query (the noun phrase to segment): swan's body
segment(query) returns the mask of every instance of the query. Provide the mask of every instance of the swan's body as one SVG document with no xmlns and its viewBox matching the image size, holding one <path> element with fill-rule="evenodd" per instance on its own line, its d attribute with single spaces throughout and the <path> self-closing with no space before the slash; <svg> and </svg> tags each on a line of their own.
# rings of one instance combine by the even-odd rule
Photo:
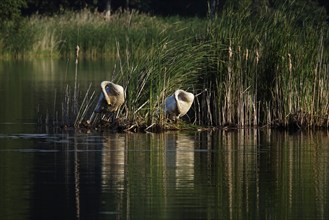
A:
<svg viewBox="0 0 329 220">
<path fill-rule="evenodd" d="M 100 86 L 102 91 L 99 97 L 97 105 L 94 111 L 95 113 L 99 113 L 105 111 L 109 112 L 113 112 L 117 111 L 124 102 L 125 100 L 125 93 L 123 87 L 110 81 L 103 81 Z"/>
<path fill-rule="evenodd" d="M 165 103 L 165 113 L 170 117 L 176 117 L 177 119 L 180 117 L 184 116 L 189 110 L 192 105 L 194 100 L 194 96 L 192 93 L 184 91 L 185 90 L 177 89 L 174 94 L 166 98 Z"/>
</svg>

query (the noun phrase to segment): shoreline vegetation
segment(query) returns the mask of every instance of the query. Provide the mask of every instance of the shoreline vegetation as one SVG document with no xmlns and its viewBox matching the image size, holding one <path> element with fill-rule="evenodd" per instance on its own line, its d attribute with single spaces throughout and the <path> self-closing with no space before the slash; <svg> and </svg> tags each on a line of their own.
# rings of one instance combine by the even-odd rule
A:
<svg viewBox="0 0 329 220">
<path fill-rule="evenodd" d="M 248 8 L 238 12 L 231 9 L 223 10 L 220 14 L 210 18 L 157 17 L 135 11 L 123 11 L 114 13 L 109 16 L 84 10 L 79 12 L 70 12 L 50 17 L 36 15 L 25 19 L 13 28 L 6 27 L 0 35 L 0 58 L 5 59 L 19 58 L 26 59 L 49 57 L 56 59 L 67 58 L 74 60 L 76 45 L 80 47 L 80 59 L 115 59 L 115 66 L 112 79 L 108 79 L 123 86 L 126 91 L 126 101 L 117 113 L 117 119 L 107 114 L 92 128 L 124 130 L 164 130 L 169 129 L 229 127 L 243 128 L 247 127 L 304 128 L 329 128 L 329 77 L 328 58 L 329 34 L 327 21 L 303 13 L 302 9 L 296 9 L 286 5 L 262 15 L 256 15 Z M 42 123 L 50 123 L 66 127 L 91 128 L 86 122 L 94 107 L 100 91 L 78 91 L 75 85 L 68 85 L 65 97 L 56 97 L 61 100 L 59 111 L 38 120 Z M 167 96 L 171 95 L 177 87 L 196 94 L 206 90 L 196 98 L 188 115 L 176 124 L 170 123 L 159 110 Z"/>
</svg>

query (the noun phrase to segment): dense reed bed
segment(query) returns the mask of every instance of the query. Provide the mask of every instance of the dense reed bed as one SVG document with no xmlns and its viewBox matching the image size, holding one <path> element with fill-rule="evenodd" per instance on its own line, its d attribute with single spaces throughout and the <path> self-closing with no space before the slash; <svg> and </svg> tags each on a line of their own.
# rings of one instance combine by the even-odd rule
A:
<svg viewBox="0 0 329 220">
<path fill-rule="evenodd" d="M 119 122 L 126 129 L 137 127 L 149 128 L 159 126 L 165 128 L 167 123 L 161 110 L 165 98 L 179 88 L 187 90 L 196 94 L 208 89 L 196 98 L 186 120 L 195 125 L 217 127 L 230 125 L 240 127 L 251 126 L 292 127 L 296 128 L 309 127 L 318 127 L 327 128 L 329 124 L 329 117 L 328 42 L 328 24 L 316 17 L 304 16 L 303 11 L 299 11 L 288 5 L 269 12 L 265 15 L 256 15 L 247 8 L 243 11 L 226 10 L 211 19 L 158 18 L 132 11 L 113 14 L 107 17 L 87 11 L 76 13 L 68 13 L 54 17 L 31 17 L 17 32 L 16 39 L 11 40 L 20 44 L 10 43 L 8 39 L 1 34 L 0 52 L 3 57 L 14 54 L 19 57 L 30 57 L 36 54 L 57 57 L 74 57 L 76 44 L 80 46 L 80 59 L 84 58 L 95 59 L 99 58 L 114 59 L 116 63 L 111 80 L 122 85 L 126 90 L 126 102 L 117 114 Z M 96 95 L 90 90 L 77 93 L 70 93 L 63 99 L 63 116 L 65 123 L 79 127 L 84 126 L 95 105 Z M 77 99 L 75 106 L 76 111 L 68 111 L 68 100 Z"/>
</svg>

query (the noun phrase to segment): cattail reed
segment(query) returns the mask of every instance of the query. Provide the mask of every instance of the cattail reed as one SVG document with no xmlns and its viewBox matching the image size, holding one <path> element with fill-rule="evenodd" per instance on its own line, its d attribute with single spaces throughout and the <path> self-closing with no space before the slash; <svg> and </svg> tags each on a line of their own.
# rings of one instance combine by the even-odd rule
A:
<svg viewBox="0 0 329 220">
<path fill-rule="evenodd" d="M 34 17 L 28 20 L 26 33 L 35 36 L 29 38 L 31 47 L 23 49 L 30 54 L 36 54 L 42 50 L 43 54 L 50 54 L 62 57 L 76 58 L 75 83 L 72 90 L 68 85 L 65 97 L 55 97 L 62 100 L 62 119 L 65 124 L 73 124 L 77 127 L 90 116 L 94 105 L 93 91 L 79 91 L 78 64 L 78 57 L 93 59 L 106 57 L 115 61 L 115 81 L 123 85 L 126 90 L 126 102 L 116 116 L 129 127 L 143 126 L 149 130 L 155 127 L 154 123 L 165 126 L 167 122 L 162 111 L 165 98 L 179 88 L 196 93 L 207 88 L 207 91 L 196 98 L 188 116 L 182 119 L 200 126 L 233 126 L 242 127 L 251 126 L 296 127 L 328 127 L 329 97 L 328 43 L 329 33 L 327 24 L 309 17 L 301 24 L 303 13 L 291 13 L 289 6 L 285 6 L 289 8 L 279 8 L 257 17 L 248 9 L 238 12 L 232 9 L 227 9 L 210 20 L 195 18 L 188 19 L 151 17 L 136 11 L 113 13 L 110 20 L 106 20 L 98 14 L 85 11 L 78 13 L 67 13 L 62 16 L 42 18 Z M 15 47 L 3 39 L 1 47 L 8 46 L 0 51 L 4 54 Z M 81 50 L 77 47 L 77 43 L 81 46 Z M 292 16 L 285 16 L 288 12 Z"/>
</svg>

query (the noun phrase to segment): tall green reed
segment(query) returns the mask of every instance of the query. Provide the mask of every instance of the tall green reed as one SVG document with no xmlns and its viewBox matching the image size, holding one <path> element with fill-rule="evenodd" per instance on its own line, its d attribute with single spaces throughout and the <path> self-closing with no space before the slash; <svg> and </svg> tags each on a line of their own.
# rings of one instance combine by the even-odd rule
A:
<svg viewBox="0 0 329 220">
<path fill-rule="evenodd" d="M 271 125 L 287 126 L 291 125 L 298 126 L 321 126 L 326 125 L 327 111 L 327 95 L 328 88 L 326 82 L 328 72 L 322 66 L 327 59 L 326 55 L 328 50 L 323 43 L 323 39 L 327 39 L 328 29 L 324 26 L 315 26 L 309 23 L 301 25 L 297 22 L 298 17 L 288 17 L 278 11 L 266 17 L 255 17 L 247 12 L 242 14 L 230 11 L 210 23 L 208 35 L 212 44 L 213 55 L 208 60 L 211 67 L 212 76 L 216 79 L 216 90 L 217 104 L 214 108 L 214 112 L 218 115 L 216 122 L 221 125 L 230 124 L 236 124 L 241 126 L 266 124 Z"/>
<path fill-rule="evenodd" d="M 197 93 L 208 90 L 197 97 L 190 113 L 190 121 L 199 125 L 210 126 L 236 125 L 241 127 L 265 125 L 286 127 L 292 125 L 297 127 L 318 126 L 328 126 L 328 98 L 329 92 L 327 63 L 328 59 L 328 25 L 313 21 L 310 17 L 303 19 L 301 10 L 290 14 L 287 8 L 279 8 L 257 16 L 247 6 L 244 11 L 225 10 L 212 19 L 204 19 L 158 18 L 132 11 L 125 11 L 113 14 L 109 19 L 99 14 L 86 11 L 78 13 L 69 12 L 60 16 L 42 18 L 33 16 L 28 22 L 31 44 L 19 53 L 33 54 L 38 53 L 73 58 L 76 45 L 80 45 L 82 58 L 103 58 L 114 59 L 116 63 L 111 80 L 124 86 L 126 90 L 126 103 L 119 113 L 120 117 L 137 124 L 142 123 L 149 125 L 156 123 L 164 123 L 162 110 L 165 98 L 179 88 Z M 76 123 L 80 123 L 92 109 L 90 96 L 86 94 L 83 99 L 84 107 L 80 108 Z M 70 99 L 69 95 L 65 98 L 69 104 Z M 94 94 L 90 90 L 87 94 Z"/>
</svg>

